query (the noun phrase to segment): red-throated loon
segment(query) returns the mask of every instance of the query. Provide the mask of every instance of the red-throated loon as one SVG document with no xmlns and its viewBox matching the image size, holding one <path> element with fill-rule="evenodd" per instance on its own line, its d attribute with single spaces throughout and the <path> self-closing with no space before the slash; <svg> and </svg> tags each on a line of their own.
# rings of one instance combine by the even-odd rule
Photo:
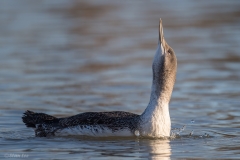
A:
<svg viewBox="0 0 240 160">
<path fill-rule="evenodd" d="M 57 118 L 53 116 L 42 113 L 35 113 L 31 111 L 26 111 L 23 116 L 22 119 L 26 126 L 34 128 L 36 137 L 57 136 L 81 135 L 101 137 L 106 136 L 132 136 L 137 135 L 149 137 L 170 137 L 171 123 L 169 112 L 169 104 L 176 76 L 177 66 L 177 59 L 173 50 L 167 43 L 164 38 L 162 22 L 160 18 L 159 27 L 159 38 L 158 47 L 152 64 L 153 76 L 150 100 L 149 104 L 143 113 L 139 115 L 132 113 L 120 111 L 108 112 L 91 112 L 81 113 L 73 116 L 62 118 Z"/>
</svg>

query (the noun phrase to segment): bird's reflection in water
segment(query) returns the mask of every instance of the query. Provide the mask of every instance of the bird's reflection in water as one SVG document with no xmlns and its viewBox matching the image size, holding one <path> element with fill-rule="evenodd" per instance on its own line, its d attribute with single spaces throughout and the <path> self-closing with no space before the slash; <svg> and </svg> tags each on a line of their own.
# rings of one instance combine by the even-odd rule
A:
<svg viewBox="0 0 240 160">
<path fill-rule="evenodd" d="M 168 139 L 151 139 L 153 140 L 148 140 L 140 142 L 139 143 L 140 145 L 144 145 L 146 147 L 147 151 L 144 153 L 148 153 L 148 155 L 144 155 L 149 159 L 158 160 L 169 160 L 171 155 L 171 151 L 170 140 Z"/>
<path fill-rule="evenodd" d="M 165 160 L 169 160 L 172 153 L 171 152 L 170 139 L 145 138 L 139 137 L 141 138 L 131 137 L 100 137 L 102 138 L 96 137 L 72 137 L 74 141 L 79 140 L 80 144 L 84 145 L 84 154 L 82 148 L 80 148 L 76 149 L 74 153 L 81 153 L 83 157 L 84 156 L 87 155 L 93 151 L 94 152 L 99 154 L 98 157 L 115 157 L 113 158 L 120 157 L 126 157 L 134 159 L 148 159 L 159 160 L 157 159 Z M 77 145 L 79 146 L 79 142 Z"/>
</svg>

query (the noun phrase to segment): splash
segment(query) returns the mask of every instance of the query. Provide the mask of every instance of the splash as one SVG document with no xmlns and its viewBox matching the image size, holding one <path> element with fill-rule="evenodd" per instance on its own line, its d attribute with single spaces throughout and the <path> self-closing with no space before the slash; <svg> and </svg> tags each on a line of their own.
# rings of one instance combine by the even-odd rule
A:
<svg viewBox="0 0 240 160">
<path fill-rule="evenodd" d="M 190 130 L 186 130 L 187 126 L 186 128 L 187 125 L 184 125 L 180 128 L 173 128 L 171 129 L 171 133 L 170 138 L 174 138 L 172 139 L 177 138 L 187 137 L 190 138 L 188 137 L 199 138 L 210 138 L 211 136 L 207 133 L 202 134 L 198 135 L 194 135 L 194 131 L 195 132 L 198 134 L 199 133 L 197 130 L 197 132 L 193 130 L 189 131 Z M 189 124 L 188 125 L 188 129 L 189 127 L 190 129 L 192 128 L 191 124 L 192 126 L 194 122 L 195 124 L 195 120 L 191 120 Z"/>
<path fill-rule="evenodd" d="M 189 135 L 190 136 L 192 136 L 194 131 L 195 130 L 192 130 Z"/>
<path fill-rule="evenodd" d="M 186 129 L 186 125 L 185 125 L 181 128 L 175 128 L 171 129 L 171 132 L 170 137 L 173 137 L 180 136 L 181 133 Z"/>
</svg>

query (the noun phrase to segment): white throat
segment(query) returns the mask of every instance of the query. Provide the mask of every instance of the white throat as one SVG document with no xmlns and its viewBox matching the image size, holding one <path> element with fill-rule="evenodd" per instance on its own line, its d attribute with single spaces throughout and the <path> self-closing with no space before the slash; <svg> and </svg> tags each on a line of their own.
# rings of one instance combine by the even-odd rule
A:
<svg viewBox="0 0 240 160">
<path fill-rule="evenodd" d="M 148 105 L 144 112 L 142 113 L 141 117 L 141 121 L 140 125 L 141 131 L 140 130 L 141 135 L 145 136 L 156 137 L 170 137 L 171 123 L 169 112 L 169 103 L 163 100 L 166 98 L 160 96 L 160 97 L 157 98 L 152 92 L 149 104 Z"/>
</svg>

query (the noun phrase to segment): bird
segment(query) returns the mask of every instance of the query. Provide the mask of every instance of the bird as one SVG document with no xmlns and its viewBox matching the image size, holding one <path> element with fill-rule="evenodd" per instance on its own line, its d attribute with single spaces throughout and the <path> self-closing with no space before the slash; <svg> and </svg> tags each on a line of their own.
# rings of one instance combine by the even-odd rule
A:
<svg viewBox="0 0 240 160">
<path fill-rule="evenodd" d="M 92 136 L 97 137 L 120 136 L 130 136 L 153 137 L 161 138 L 170 136 L 171 132 L 171 121 L 169 111 L 169 105 L 172 93 L 176 78 L 177 68 L 177 58 L 173 49 L 169 46 L 164 37 L 162 21 L 160 17 L 159 24 L 159 34 L 157 50 L 153 59 L 152 68 L 152 82 L 150 98 L 148 105 L 141 115 L 122 111 L 100 112 L 87 112 L 63 118 L 59 118 L 43 113 L 37 113 L 28 110 L 23 113 L 22 120 L 26 126 L 34 129 L 36 137 L 63 136 Z"/>
</svg>

